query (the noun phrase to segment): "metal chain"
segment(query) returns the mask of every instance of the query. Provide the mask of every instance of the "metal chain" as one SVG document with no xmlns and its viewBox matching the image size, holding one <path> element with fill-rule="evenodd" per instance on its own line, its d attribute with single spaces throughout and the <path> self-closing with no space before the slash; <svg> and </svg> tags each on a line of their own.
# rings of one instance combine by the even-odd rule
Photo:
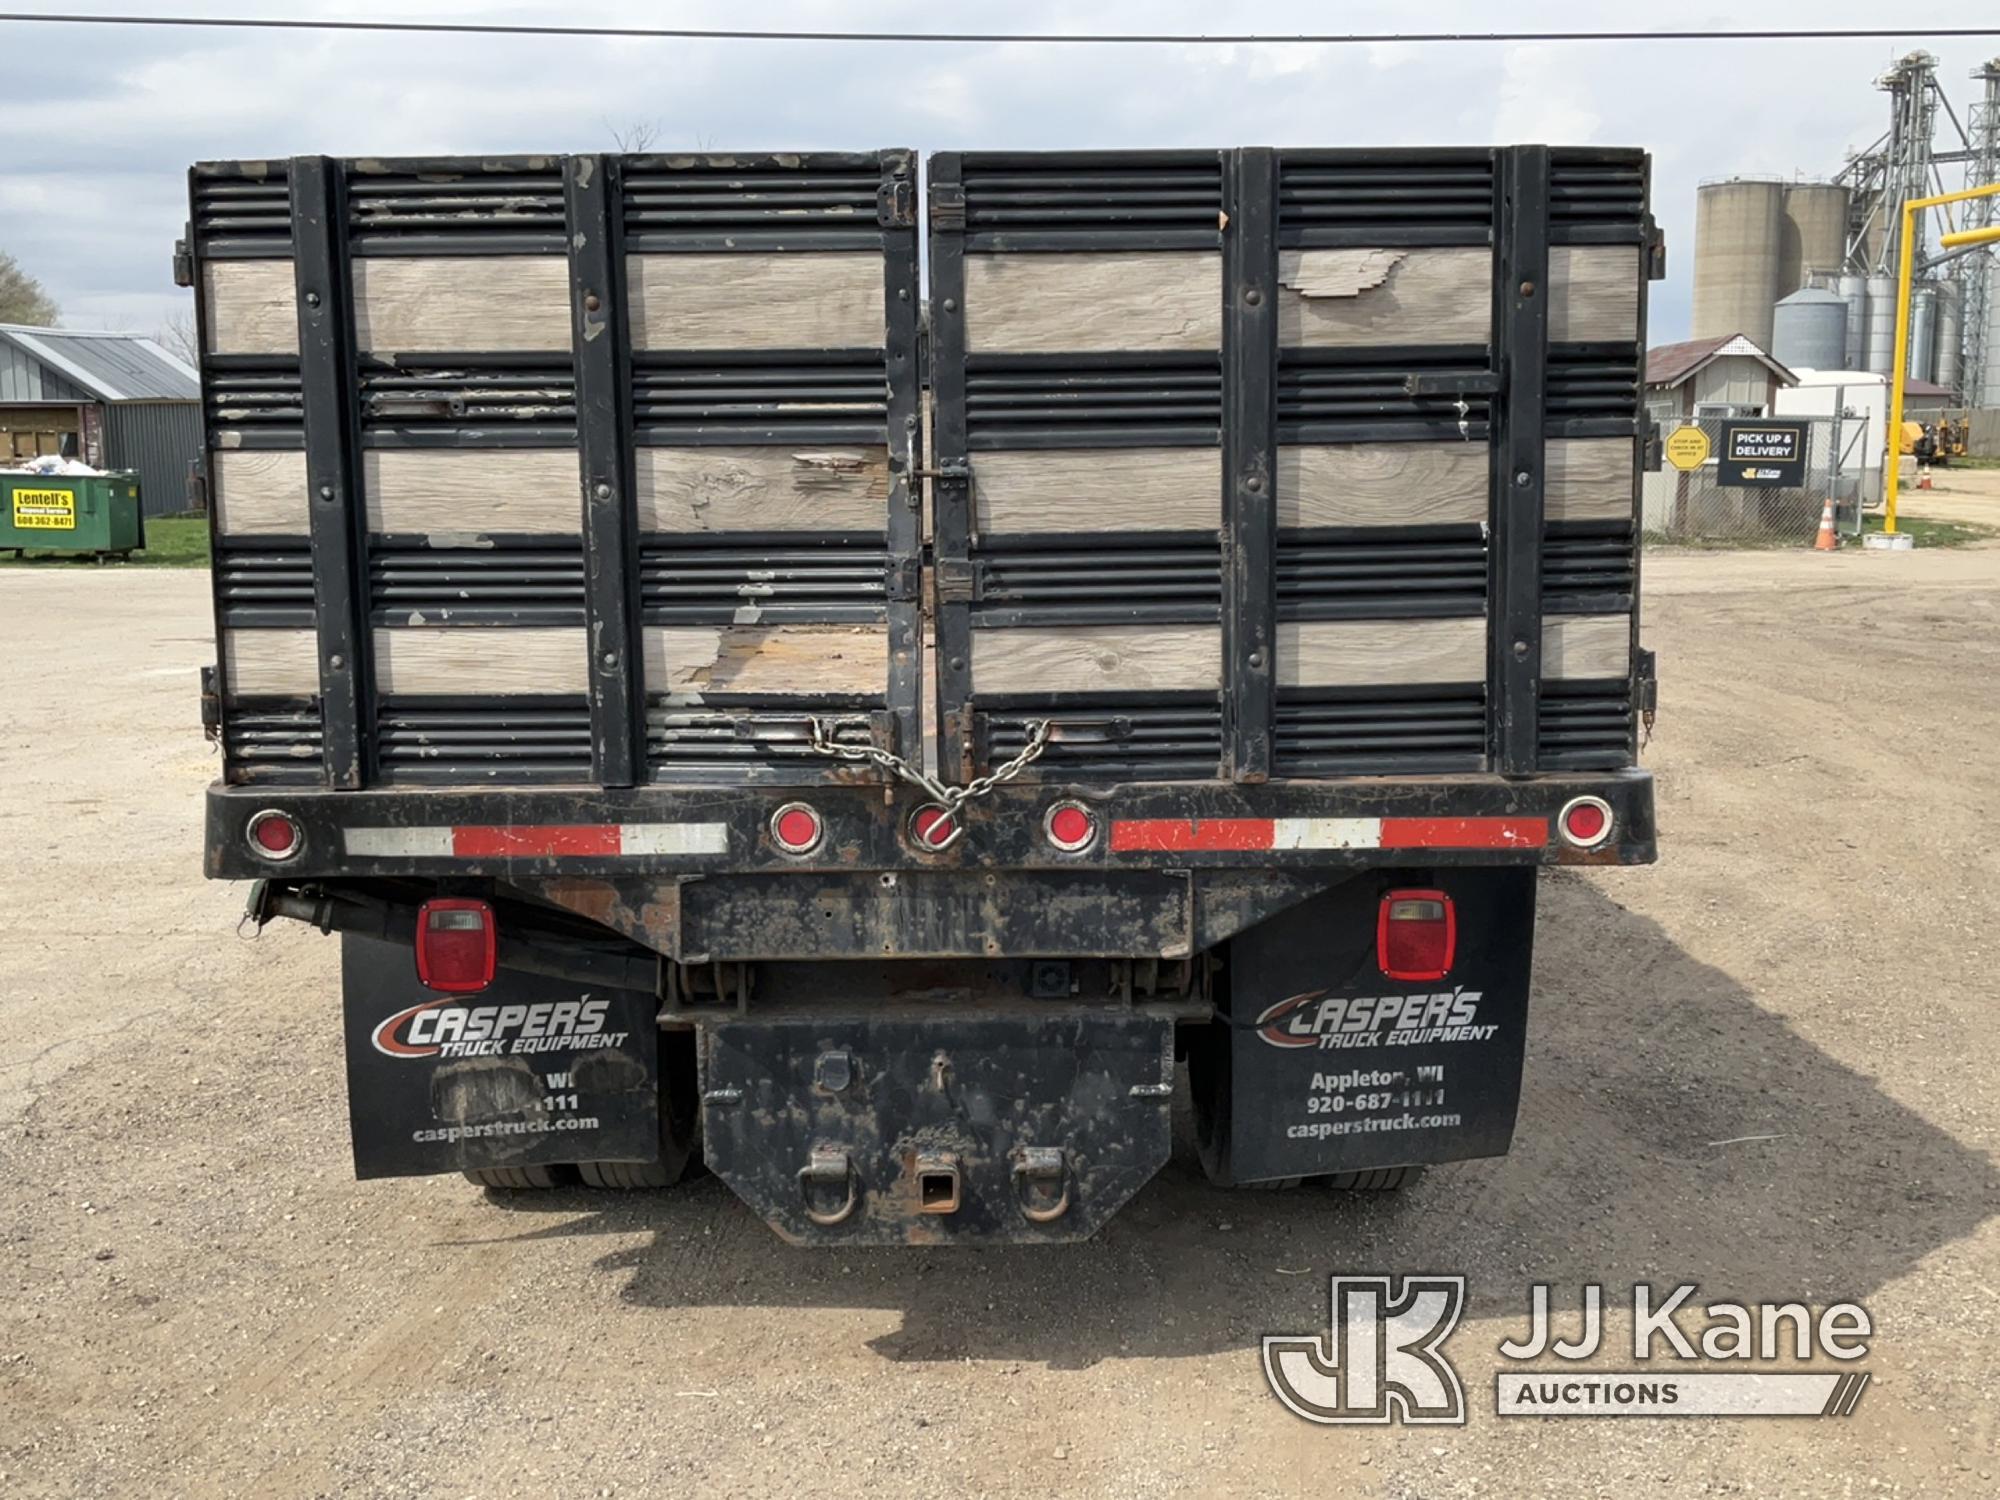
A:
<svg viewBox="0 0 2000 1500">
<path fill-rule="evenodd" d="M 962 787 L 950 787 L 899 756 L 872 743 L 856 745 L 840 744 L 836 737 L 842 726 L 854 725 L 868 726 L 868 719 L 856 717 L 828 719 L 815 716 L 810 719 L 812 753 L 846 760 L 871 762 L 919 788 L 941 807 L 954 826 L 948 838 L 929 846 L 937 851 L 950 847 L 965 830 L 955 815 L 964 804 L 988 795 L 999 786 L 1016 778 L 1043 755 L 1053 729 L 1051 720 L 1028 721 L 1026 743 L 1017 755 L 986 775 L 977 777 Z"/>
</svg>

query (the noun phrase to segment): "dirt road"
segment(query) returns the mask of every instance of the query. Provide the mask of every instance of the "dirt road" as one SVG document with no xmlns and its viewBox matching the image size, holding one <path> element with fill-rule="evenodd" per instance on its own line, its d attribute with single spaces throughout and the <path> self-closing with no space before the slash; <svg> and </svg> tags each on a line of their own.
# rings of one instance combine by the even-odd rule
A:
<svg viewBox="0 0 2000 1500">
<path fill-rule="evenodd" d="M 817 1252 L 787 1249 L 712 1179 L 671 1195 L 489 1198 L 456 1179 L 354 1184 L 347 1161 L 332 942 L 294 929 L 236 941 L 237 892 L 199 879 L 200 792 L 214 770 L 195 727 L 195 667 L 208 651 L 201 574 L 68 569 L 0 573 L 0 1347 L 0 1495 L 530 1496 L 835 1494 L 1346 1495 L 1992 1495 L 2000 1485 L 2000 1223 L 1999 859 L 2000 549 L 1904 554 L 1651 557 L 1647 635 L 1660 654 L 1664 711 L 1645 761 L 1659 774 L 1661 865 L 1556 877 L 1544 887 L 1527 1087 L 1513 1156 L 1439 1171 L 1396 1201 L 1210 1191 L 1185 1140 L 1167 1171 L 1093 1244 L 1031 1253 Z M 1874 1313 L 1873 1388 L 1851 1419 L 1795 1422 L 1501 1420 L 1491 1412 L 1497 1341 L 1521 1327 L 1529 1282 L 1603 1282 L 1613 1303 L 1633 1281 L 1698 1282 L 1708 1298 L 1860 1299 Z M 1325 1330 L 1329 1272 L 1462 1272 L 1473 1304 L 1452 1344 L 1474 1411 L 1466 1429 L 1313 1429 L 1279 1409 L 1259 1374 L 1259 1335 Z"/>
</svg>

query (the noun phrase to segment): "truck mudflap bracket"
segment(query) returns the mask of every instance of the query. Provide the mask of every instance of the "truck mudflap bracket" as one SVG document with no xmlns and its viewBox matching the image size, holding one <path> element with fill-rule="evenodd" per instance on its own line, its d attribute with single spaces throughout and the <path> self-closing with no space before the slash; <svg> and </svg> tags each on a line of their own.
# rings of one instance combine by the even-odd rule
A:
<svg viewBox="0 0 2000 1500">
<path fill-rule="evenodd" d="M 447 994 L 429 990 L 416 978 L 410 946 L 348 932 L 342 935 L 343 1010 L 352 1139 L 357 1178 L 436 1174 L 464 1170 L 590 1162 L 658 1162 L 661 1155 L 660 1033 L 652 994 L 504 969 L 478 994 Z"/>
<path fill-rule="evenodd" d="M 1536 890 L 1534 870 L 1378 871 L 1313 896 L 1231 940 L 1216 1020 L 1189 1035 L 1188 1059 L 1203 1163 L 1212 1179 L 1227 1186 L 1506 1154 L 1519 1104 L 1525 1045 Z M 1424 981 L 1386 977 L 1377 963 L 1377 929 L 1383 898 L 1393 891 L 1448 896 L 1455 915 L 1456 949 L 1447 972 Z"/>
<path fill-rule="evenodd" d="M 1090 1236 L 1158 1171 L 1170 1154 L 1169 1104 L 1174 1082 L 1173 1016 L 1136 1007 L 1034 1007 L 1032 1003 L 940 1015 L 907 1010 L 895 1015 L 733 1017 L 701 1020 L 699 1048 L 706 1164 L 787 1241 L 805 1244 L 945 1244 L 1076 1241 Z"/>
</svg>

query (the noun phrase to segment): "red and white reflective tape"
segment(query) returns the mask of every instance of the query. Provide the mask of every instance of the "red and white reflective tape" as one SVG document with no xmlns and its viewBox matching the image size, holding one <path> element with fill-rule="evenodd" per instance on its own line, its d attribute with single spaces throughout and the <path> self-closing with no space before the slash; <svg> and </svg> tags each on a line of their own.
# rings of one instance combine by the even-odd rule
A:
<svg viewBox="0 0 2000 1500">
<path fill-rule="evenodd" d="M 727 824 L 692 822 L 578 825 L 472 825 L 397 827 L 350 827 L 343 830 L 344 848 L 350 856 L 386 858 L 454 858 L 469 859 L 566 856 L 631 857 L 657 855 L 724 854 L 728 849 Z"/>
<path fill-rule="evenodd" d="M 1384 817 L 1380 818 L 1249 818 L 1116 820 L 1112 826 L 1111 847 L 1114 852 L 1261 851 L 1287 850 L 1526 849 L 1546 847 L 1549 836 L 1548 820 L 1536 817 L 1487 817 L 1431 818 Z"/>
</svg>

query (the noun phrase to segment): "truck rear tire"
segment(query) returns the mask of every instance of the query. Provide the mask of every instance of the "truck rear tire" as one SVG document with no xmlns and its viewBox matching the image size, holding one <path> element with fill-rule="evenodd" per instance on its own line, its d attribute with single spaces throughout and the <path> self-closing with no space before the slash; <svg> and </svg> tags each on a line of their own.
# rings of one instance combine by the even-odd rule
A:
<svg viewBox="0 0 2000 1500">
<path fill-rule="evenodd" d="M 679 1183 L 700 1165 L 698 1068 L 693 1031 L 668 1031 L 661 1034 L 659 1132 L 660 1160 L 650 1163 L 608 1161 L 579 1163 L 576 1168 L 585 1186 L 596 1189 L 629 1191 L 667 1188 Z"/>
<path fill-rule="evenodd" d="M 569 1169 L 556 1165 L 528 1165 L 524 1166 L 469 1169 L 462 1174 L 467 1181 L 487 1189 L 508 1191 L 542 1190 L 564 1185 Z"/>
</svg>

